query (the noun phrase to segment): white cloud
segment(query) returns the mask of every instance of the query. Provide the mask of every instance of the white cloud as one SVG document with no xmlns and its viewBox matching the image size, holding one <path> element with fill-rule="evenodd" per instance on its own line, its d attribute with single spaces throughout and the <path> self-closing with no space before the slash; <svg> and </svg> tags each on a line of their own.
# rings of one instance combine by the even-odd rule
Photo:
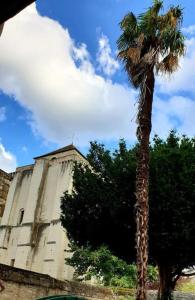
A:
<svg viewBox="0 0 195 300">
<path fill-rule="evenodd" d="M 31 116 L 29 121 L 34 132 L 41 135 L 45 140 L 64 145 L 70 142 L 70 137 L 74 135 L 78 145 L 82 146 L 87 144 L 89 140 L 98 139 L 106 141 L 123 137 L 131 141 L 135 141 L 135 99 L 137 94 L 130 88 L 113 82 L 97 75 L 90 59 L 90 55 L 85 44 L 77 46 L 71 38 L 68 31 L 60 26 L 56 21 L 41 16 L 37 13 L 35 5 L 31 6 L 7 22 L 0 40 L 0 89 L 5 93 L 13 96 L 18 103 L 27 109 Z M 195 92 L 195 78 L 193 72 L 195 68 L 195 38 L 187 40 L 188 50 L 186 57 L 181 60 L 181 69 L 168 81 L 158 77 L 157 87 L 161 92 L 172 94 L 167 101 L 154 98 L 153 131 L 163 136 L 171 129 L 177 126 L 180 132 L 193 135 L 193 118 L 195 111 L 193 99 L 181 97 L 172 97 L 173 93 L 184 91 Z M 112 63 L 110 46 L 107 38 L 103 35 L 98 60 L 103 53 L 107 53 L 102 61 L 102 65 L 109 75 L 119 66 Z"/>
<path fill-rule="evenodd" d="M 0 169 L 5 170 L 3 171 L 10 172 L 15 171 L 16 167 L 16 159 L 14 155 L 8 151 L 7 152 L 1 142 L 0 145 Z"/>
<path fill-rule="evenodd" d="M 191 99 L 187 97 L 177 96 L 173 96 L 167 100 L 163 100 L 156 98 L 154 103 L 153 118 L 153 133 L 157 133 L 161 137 L 165 138 L 171 129 L 177 129 L 178 133 L 182 134 L 186 134 L 192 137 L 195 135 L 195 132 L 193 124 L 195 123 L 194 121 L 195 107 L 195 103 L 194 99 Z"/>
<path fill-rule="evenodd" d="M 168 77 L 163 76 L 157 78 L 157 84 L 156 89 L 164 94 L 168 94 L 169 98 L 165 101 L 163 101 L 155 97 L 153 118 L 154 122 L 154 131 L 164 137 L 170 129 L 174 128 L 178 130 L 179 133 L 183 134 L 183 133 L 191 136 L 195 135 L 194 125 L 195 123 L 194 119 L 195 111 L 195 78 L 194 74 L 195 66 L 195 37 L 190 37 L 192 38 L 186 40 L 186 55 L 180 59 L 180 64 L 179 68 L 175 73 Z M 194 25 L 182 30 L 187 32 L 187 30 L 193 34 L 195 27 Z"/>
<path fill-rule="evenodd" d="M 164 77 L 166 76 L 159 76 L 157 82 L 162 93 L 177 93 L 182 91 L 185 92 L 195 92 L 195 78 L 194 74 L 195 66 L 195 38 L 193 37 L 190 39 L 186 40 L 186 55 L 182 58 L 180 59 L 180 63 L 179 68 L 175 73 L 170 76 Z"/>
<path fill-rule="evenodd" d="M 68 138 L 74 133 L 78 139 L 78 144 L 86 144 L 89 140 L 97 138 L 105 140 L 116 139 L 123 137 L 130 139 L 134 139 L 135 135 L 135 124 L 130 121 L 135 113 L 135 109 L 133 104 L 135 100 L 135 93 L 129 88 L 105 79 L 95 73 L 94 67 L 90 61 L 90 56 L 85 45 L 76 46 L 74 42 L 71 38 L 68 31 L 60 26 L 57 22 L 46 17 L 42 17 L 37 13 L 35 5 L 31 6 L 6 23 L 0 42 L 0 88 L 5 93 L 12 96 L 31 113 L 30 123 L 34 131 L 43 136 L 46 140 L 56 142 L 64 145 L 68 142 Z M 108 59 L 106 66 L 108 72 L 112 73 L 118 66 L 114 61 Z M 108 43 L 102 46 L 103 51 L 107 48 L 108 58 L 110 52 Z"/>
<path fill-rule="evenodd" d="M 6 108 L 4 107 L 0 107 L 0 122 L 2 122 L 6 120 Z"/>
<path fill-rule="evenodd" d="M 99 40 L 99 49 L 97 55 L 97 61 L 99 62 L 99 66 L 102 71 L 107 75 L 110 76 L 114 74 L 119 68 L 119 64 L 117 60 L 112 57 L 112 52 L 109 44 L 109 40 L 106 36 L 102 34 L 101 38 Z"/>
<path fill-rule="evenodd" d="M 193 35 L 195 32 L 195 25 L 190 25 L 190 26 L 182 28 L 182 32 L 185 34 L 188 34 Z"/>
</svg>

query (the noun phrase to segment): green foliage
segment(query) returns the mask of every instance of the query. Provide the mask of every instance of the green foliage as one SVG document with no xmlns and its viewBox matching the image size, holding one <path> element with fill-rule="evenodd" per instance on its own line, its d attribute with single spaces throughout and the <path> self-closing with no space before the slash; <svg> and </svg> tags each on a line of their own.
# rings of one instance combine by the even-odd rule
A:
<svg viewBox="0 0 195 300">
<path fill-rule="evenodd" d="M 154 0 L 153 5 L 137 17 L 131 12 L 126 15 L 121 22 L 120 25 L 122 33 L 117 42 L 119 52 L 118 56 L 122 61 L 128 74 L 129 79 L 135 88 L 141 87 L 144 83 L 147 73 L 151 70 L 155 70 L 162 73 L 172 73 L 178 68 L 178 58 L 185 53 L 184 37 L 181 31 L 181 27 L 183 18 L 183 11 L 180 6 L 171 6 L 165 14 L 160 14 L 163 8 L 163 1 L 158 0 Z"/>
<path fill-rule="evenodd" d="M 111 154 L 109 151 L 105 150 L 104 146 L 96 143 L 91 143 L 91 148 L 87 157 L 91 167 L 76 164 L 74 169 L 73 182 L 74 190 L 72 194 L 65 193 L 62 203 L 62 213 L 61 220 L 64 227 L 66 228 L 70 241 L 74 241 L 77 246 L 90 246 L 95 249 L 102 245 L 107 245 L 112 250 L 113 254 L 124 260 L 135 258 L 134 239 L 135 231 L 134 212 L 135 198 L 134 194 L 135 186 L 135 170 L 136 166 L 135 155 L 135 149 L 131 150 L 127 149 L 124 141 L 122 139 L 119 144 L 119 149 Z M 126 239 L 127 235 L 131 237 Z"/>
<path fill-rule="evenodd" d="M 195 206 L 195 140 L 182 136 L 180 139 L 173 130 L 165 142 L 155 136 L 154 145 L 151 149 L 150 174 L 150 232 L 149 232 L 151 241 L 150 246 L 150 254 L 155 261 L 159 261 L 164 264 L 170 265 L 174 265 L 174 269 L 178 274 L 184 268 L 192 266 L 195 260 L 194 250 L 195 234 L 195 224 L 194 220 Z"/>
<path fill-rule="evenodd" d="M 75 268 L 74 278 L 77 280 L 89 280 L 94 277 L 102 284 L 109 286 L 114 286 L 126 288 L 135 288 L 136 284 L 136 268 L 135 264 L 128 264 L 123 260 L 113 255 L 107 247 L 102 246 L 96 250 L 92 251 L 90 247 L 80 248 L 72 245 L 72 250 L 74 250 L 73 257 L 66 259 L 67 263 Z M 157 270 L 153 266 L 149 266 L 148 271 L 148 280 L 153 281 L 157 280 L 158 274 Z"/>
<path fill-rule="evenodd" d="M 194 282 L 190 282 L 191 281 L 187 282 L 184 282 L 180 284 L 177 286 L 177 290 L 181 291 L 182 292 L 191 293 L 195 293 L 195 284 Z"/>
<path fill-rule="evenodd" d="M 158 272 L 157 268 L 151 265 L 148 265 L 148 272 L 147 274 L 149 283 L 150 282 L 156 282 L 158 279 Z"/>
<path fill-rule="evenodd" d="M 70 240 L 78 247 L 89 247 L 93 251 L 104 245 L 111 251 L 113 255 L 129 264 L 136 261 L 135 248 L 135 193 L 136 146 L 129 150 L 124 141 L 120 141 L 118 150 L 112 153 L 106 150 L 103 145 L 92 143 L 88 157 L 91 167 L 75 164 L 73 181 L 74 191 L 71 195 L 65 193 L 62 199 L 62 213 L 61 218 L 62 224 L 66 229 Z M 185 136 L 179 137 L 173 130 L 165 142 L 156 135 L 150 147 L 150 185 L 149 204 L 150 208 L 149 227 L 149 262 L 168 267 L 174 281 L 181 273 L 182 269 L 195 265 L 195 224 L 194 220 L 195 210 L 195 139 L 191 139 Z"/>
</svg>

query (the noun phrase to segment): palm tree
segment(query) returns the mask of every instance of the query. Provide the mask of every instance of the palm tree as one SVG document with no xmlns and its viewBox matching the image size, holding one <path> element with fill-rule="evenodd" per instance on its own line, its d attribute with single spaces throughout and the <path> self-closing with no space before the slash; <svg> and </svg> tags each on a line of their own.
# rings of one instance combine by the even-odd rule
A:
<svg viewBox="0 0 195 300">
<path fill-rule="evenodd" d="M 184 37 L 180 30 L 183 17 L 182 9 L 178 6 L 171 6 L 165 14 L 159 14 L 163 6 L 163 1 L 158 0 L 154 0 L 152 6 L 147 9 L 147 11 L 137 17 L 131 12 L 124 17 L 120 24 L 122 33 L 117 42 L 119 52 L 118 56 L 123 63 L 130 82 L 136 89 L 139 89 L 139 96 L 137 120 L 138 160 L 136 175 L 136 196 L 137 200 L 136 209 L 137 235 L 136 233 L 138 282 L 137 283 L 137 300 L 146 300 L 146 279 L 148 255 L 148 192 L 149 170 L 149 141 L 152 123 L 151 122 L 152 108 L 155 78 L 155 73 L 172 74 L 178 67 L 178 60 L 180 56 L 184 55 L 185 50 L 184 41 Z"/>
</svg>

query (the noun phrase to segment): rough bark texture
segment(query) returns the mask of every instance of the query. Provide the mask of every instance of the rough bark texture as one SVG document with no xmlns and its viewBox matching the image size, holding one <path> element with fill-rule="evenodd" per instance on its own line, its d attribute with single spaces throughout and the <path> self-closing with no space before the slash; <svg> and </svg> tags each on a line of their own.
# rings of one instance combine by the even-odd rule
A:
<svg viewBox="0 0 195 300">
<path fill-rule="evenodd" d="M 136 300 L 146 300 L 146 286 L 147 272 L 148 250 L 148 196 L 149 174 L 149 141 L 151 129 L 151 122 L 152 106 L 154 86 L 154 77 L 153 68 L 146 73 L 145 82 L 141 88 L 139 107 L 138 116 L 138 121 L 137 136 L 139 144 L 138 155 L 138 162 L 136 174 L 136 199 L 137 197 L 136 211 L 137 233 L 136 237 L 137 249 L 137 281 L 137 291 Z"/>
<path fill-rule="evenodd" d="M 159 281 L 160 279 L 158 294 L 158 300 L 172 300 L 173 298 L 173 293 L 175 286 L 176 282 L 173 280 L 172 273 L 172 268 L 168 266 L 164 265 L 160 265 L 158 266 L 159 274 Z"/>
</svg>

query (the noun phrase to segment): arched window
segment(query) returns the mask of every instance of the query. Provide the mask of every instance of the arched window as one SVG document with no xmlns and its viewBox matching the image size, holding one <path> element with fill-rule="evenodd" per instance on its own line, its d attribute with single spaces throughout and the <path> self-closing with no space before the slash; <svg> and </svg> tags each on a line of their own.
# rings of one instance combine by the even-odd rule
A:
<svg viewBox="0 0 195 300">
<path fill-rule="evenodd" d="M 24 208 L 20 209 L 19 213 L 18 224 L 19 225 L 22 223 L 24 215 L 24 209 L 22 209 Z"/>
</svg>

